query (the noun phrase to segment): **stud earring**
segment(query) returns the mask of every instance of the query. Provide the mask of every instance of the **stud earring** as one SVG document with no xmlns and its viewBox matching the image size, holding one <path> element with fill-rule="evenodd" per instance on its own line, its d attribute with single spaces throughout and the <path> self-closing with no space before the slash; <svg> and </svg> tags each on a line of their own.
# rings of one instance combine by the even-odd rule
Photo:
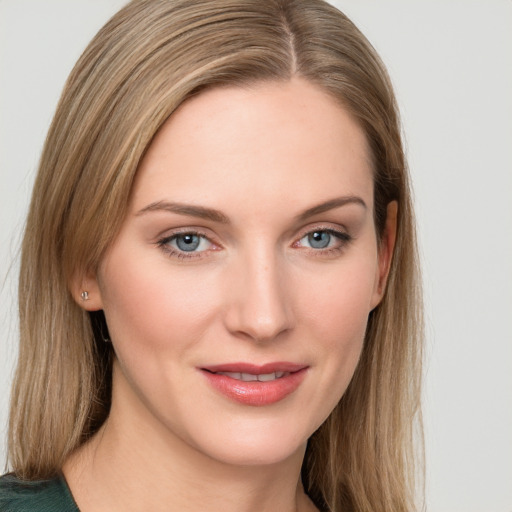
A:
<svg viewBox="0 0 512 512">
<path fill-rule="evenodd" d="M 85 301 L 89 300 L 89 293 L 87 291 L 83 291 L 81 294 L 81 298 L 84 302 Z"/>
</svg>

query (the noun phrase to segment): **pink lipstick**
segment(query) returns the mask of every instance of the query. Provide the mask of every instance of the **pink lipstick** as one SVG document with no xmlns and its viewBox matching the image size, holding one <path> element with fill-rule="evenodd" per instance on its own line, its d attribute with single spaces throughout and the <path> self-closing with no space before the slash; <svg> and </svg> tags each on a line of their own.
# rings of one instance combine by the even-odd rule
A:
<svg viewBox="0 0 512 512">
<path fill-rule="evenodd" d="M 231 363 L 205 367 L 200 369 L 212 387 L 229 398 L 244 405 L 261 406 L 273 404 L 283 399 L 297 389 L 306 375 L 308 366 L 285 362 L 275 362 L 262 365 L 261 366 L 247 363 Z"/>
</svg>

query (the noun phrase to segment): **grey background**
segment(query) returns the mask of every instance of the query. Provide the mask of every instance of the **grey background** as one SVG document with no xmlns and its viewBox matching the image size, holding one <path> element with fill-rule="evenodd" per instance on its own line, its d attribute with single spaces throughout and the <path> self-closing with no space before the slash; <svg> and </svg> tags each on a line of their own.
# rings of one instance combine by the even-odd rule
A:
<svg viewBox="0 0 512 512">
<path fill-rule="evenodd" d="M 385 0 L 339 0 L 333 2 L 354 20 L 382 55 L 395 84 L 401 109 L 416 197 L 427 306 L 427 351 L 425 405 L 427 475 L 427 509 L 434 512 L 512 512 L 512 81 L 512 2 L 508 0 Z M 15 299 L 19 244 L 31 188 L 44 137 L 66 77 L 87 42 L 125 0 L 0 0 L 0 466 L 4 464 L 8 398 L 17 342 L 16 304 Z"/>
</svg>

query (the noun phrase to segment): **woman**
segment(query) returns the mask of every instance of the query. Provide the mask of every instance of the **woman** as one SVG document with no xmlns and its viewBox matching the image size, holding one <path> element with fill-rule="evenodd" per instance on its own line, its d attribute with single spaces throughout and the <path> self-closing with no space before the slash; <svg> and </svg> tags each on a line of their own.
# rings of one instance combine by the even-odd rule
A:
<svg viewBox="0 0 512 512">
<path fill-rule="evenodd" d="M 20 284 L 20 353 L 12 400 L 9 456 L 13 473 L 0 480 L 2 510 L 120 510 L 412 510 L 414 483 L 413 431 L 419 416 L 421 317 L 412 208 L 395 101 L 386 72 L 370 44 L 343 14 L 319 0 L 135 0 L 122 9 L 94 38 L 68 79 L 45 145 L 23 242 Z"/>
</svg>

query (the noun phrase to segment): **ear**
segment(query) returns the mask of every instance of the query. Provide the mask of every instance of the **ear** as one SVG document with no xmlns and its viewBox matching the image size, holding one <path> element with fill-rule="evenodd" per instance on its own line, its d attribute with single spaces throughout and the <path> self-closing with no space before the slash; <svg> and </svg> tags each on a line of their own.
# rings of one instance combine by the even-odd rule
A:
<svg viewBox="0 0 512 512">
<path fill-rule="evenodd" d="M 103 309 L 101 293 L 96 272 L 91 271 L 86 273 L 78 273 L 74 276 L 70 285 L 70 290 L 75 301 L 80 307 L 87 311 L 97 311 Z"/>
<path fill-rule="evenodd" d="M 375 278 L 374 293 L 372 299 L 371 309 L 375 308 L 383 298 L 390 269 L 396 240 L 398 204 L 397 201 L 392 201 L 387 205 L 386 222 L 378 250 L 378 263 Z"/>
</svg>

